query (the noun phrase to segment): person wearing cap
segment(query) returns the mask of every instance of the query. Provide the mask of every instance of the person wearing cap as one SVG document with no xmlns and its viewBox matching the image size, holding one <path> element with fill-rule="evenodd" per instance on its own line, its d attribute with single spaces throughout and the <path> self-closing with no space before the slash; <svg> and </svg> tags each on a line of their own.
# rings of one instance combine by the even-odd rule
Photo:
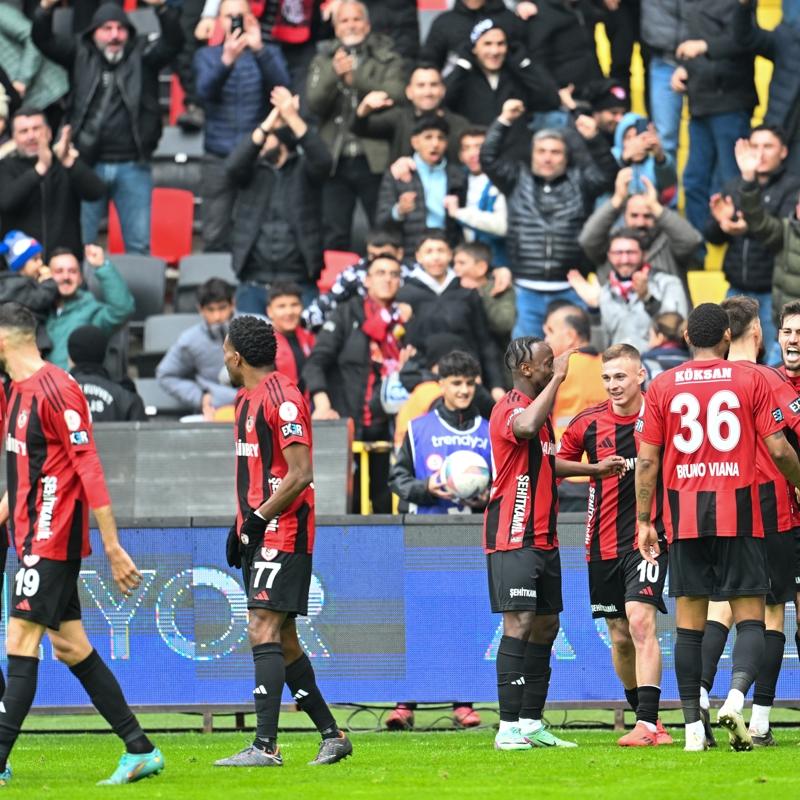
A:
<svg viewBox="0 0 800 800">
<path fill-rule="evenodd" d="M 67 343 L 70 373 L 80 386 L 88 402 L 93 422 L 145 421 L 147 418 L 142 398 L 136 393 L 134 384 L 128 377 L 119 382 L 113 380 L 103 365 L 108 344 L 108 337 L 99 327 L 88 325 L 76 328 L 70 335 Z"/>
<path fill-rule="evenodd" d="M 491 18 L 483 18 L 472 28 L 469 39 L 445 81 L 446 87 L 445 105 L 451 110 L 467 118 L 471 123 L 488 126 L 499 114 L 505 101 L 511 98 L 521 99 L 529 112 L 557 110 L 561 102 L 557 87 L 546 72 L 535 68 L 526 51 L 517 42 L 511 47 L 506 31 Z M 514 128 L 514 142 L 518 142 L 521 150 L 527 147 L 530 136 L 523 119 Z"/>
<path fill-rule="evenodd" d="M 8 271 L 0 272 L 0 304 L 8 302 L 16 302 L 26 307 L 34 313 L 39 324 L 37 328 L 37 344 L 42 352 L 48 351 L 52 345 L 44 327 L 47 318 L 54 308 L 58 297 L 57 285 L 51 277 L 49 269 L 43 265 L 42 255 L 43 249 L 39 242 L 21 231 L 14 230 L 7 233 L 0 244 L 0 254 L 5 255 Z"/>
<path fill-rule="evenodd" d="M 400 181 L 387 171 L 381 184 L 376 219 L 377 225 L 386 225 L 393 221 L 399 224 L 403 237 L 403 251 L 409 253 L 414 252 L 427 228 L 445 228 L 452 247 L 462 238 L 459 226 L 445 211 L 445 197 L 456 196 L 460 204 L 465 200 L 466 186 L 466 177 L 462 168 L 457 162 L 450 163 L 446 156 L 448 147 L 449 125 L 444 118 L 435 114 L 429 114 L 418 119 L 413 128 L 410 140 L 413 152 L 414 169 L 410 171 L 409 181 Z"/>
<path fill-rule="evenodd" d="M 322 187 L 331 169 L 331 158 L 327 147 L 317 131 L 307 125 L 299 112 L 299 98 L 284 87 L 274 87 L 270 97 L 273 109 L 264 121 L 242 140 L 226 162 L 227 178 L 238 190 L 231 232 L 234 270 L 240 281 L 236 296 L 237 310 L 241 313 L 263 314 L 267 303 L 269 286 L 277 282 L 297 283 L 303 291 L 304 305 L 317 295 L 316 285 L 323 263 L 321 213 Z"/>
<path fill-rule="evenodd" d="M 96 242 L 100 222 L 107 212 L 108 200 L 113 200 L 118 213 L 127 252 L 147 254 L 150 247 L 150 206 L 152 179 L 149 161 L 160 139 L 162 126 L 159 104 L 159 73 L 179 52 L 183 42 L 178 10 L 167 5 L 165 0 L 145 0 L 146 4 L 154 8 L 161 25 L 161 35 L 153 41 L 137 32 L 124 11 L 114 3 L 106 2 L 98 7 L 87 30 L 79 37 L 54 32 L 52 11 L 58 0 L 41 0 L 33 21 L 32 39 L 44 55 L 65 67 L 70 73 L 72 88 L 69 119 L 76 148 L 106 185 L 106 197 L 83 204 L 81 215 L 83 242 Z"/>
</svg>

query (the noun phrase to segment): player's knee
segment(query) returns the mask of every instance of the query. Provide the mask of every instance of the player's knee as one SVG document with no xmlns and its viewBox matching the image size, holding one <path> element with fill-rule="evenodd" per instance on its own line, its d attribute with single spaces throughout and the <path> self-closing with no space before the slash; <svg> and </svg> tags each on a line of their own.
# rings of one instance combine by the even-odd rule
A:
<svg viewBox="0 0 800 800">
<path fill-rule="evenodd" d="M 61 662 L 68 666 L 73 666 L 85 660 L 91 652 L 90 648 L 87 653 L 85 646 L 84 648 L 81 643 L 77 643 L 62 639 L 51 639 L 51 643 L 55 657 Z"/>
<path fill-rule="evenodd" d="M 534 624 L 536 618 L 534 612 L 505 612 L 503 618 L 503 634 L 512 638 L 526 640 L 530 637 Z"/>
<path fill-rule="evenodd" d="M 628 618 L 630 638 L 633 643 L 639 646 L 645 642 L 654 638 L 656 633 L 655 616 L 652 610 L 646 606 L 643 608 L 637 608 L 629 613 Z"/>
<path fill-rule="evenodd" d="M 533 641 L 540 644 L 552 644 L 556 638 L 560 627 L 559 616 L 556 614 L 552 615 L 547 615 L 536 617 L 533 627 Z"/>
<path fill-rule="evenodd" d="M 247 629 L 250 646 L 255 646 L 261 644 L 280 642 L 280 633 L 279 626 L 271 623 L 271 621 L 256 616 L 251 613 Z"/>
</svg>

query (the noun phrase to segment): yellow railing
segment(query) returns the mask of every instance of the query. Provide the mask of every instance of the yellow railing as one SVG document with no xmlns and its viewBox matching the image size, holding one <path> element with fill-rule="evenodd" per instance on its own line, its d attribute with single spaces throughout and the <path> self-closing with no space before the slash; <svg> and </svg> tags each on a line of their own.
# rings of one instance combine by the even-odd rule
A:
<svg viewBox="0 0 800 800">
<path fill-rule="evenodd" d="M 391 452 L 393 448 L 392 442 L 386 441 L 366 442 L 354 441 L 352 445 L 352 453 L 359 456 L 360 514 L 367 515 L 373 512 L 370 497 L 370 485 L 369 462 L 370 454 Z M 393 494 L 393 513 L 397 513 L 397 506 L 398 500 L 397 496 Z"/>
</svg>

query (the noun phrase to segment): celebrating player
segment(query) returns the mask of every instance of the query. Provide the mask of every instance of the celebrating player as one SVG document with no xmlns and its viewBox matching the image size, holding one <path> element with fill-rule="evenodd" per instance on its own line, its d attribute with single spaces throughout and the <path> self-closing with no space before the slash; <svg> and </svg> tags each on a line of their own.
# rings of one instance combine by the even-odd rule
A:
<svg viewBox="0 0 800 800">
<path fill-rule="evenodd" d="M 140 585 L 141 574 L 120 544 L 101 465 L 95 448 L 89 409 L 79 385 L 63 370 L 42 360 L 36 344 L 36 319 L 30 311 L 17 303 L 0 304 L 0 360 L 13 381 L 8 406 L 6 445 L 9 526 L 20 564 L 13 581 L 7 639 L 8 681 L 0 706 L 0 785 L 8 784 L 12 775 L 7 760 L 36 692 L 40 642 L 46 631 L 57 658 L 68 666 L 81 683 L 97 709 L 125 744 L 126 750 L 113 774 L 103 784 L 127 784 L 163 770 L 163 754 L 148 740 L 126 702 L 118 682 L 89 641 L 82 625 L 77 581 L 82 558 L 90 555 L 88 509 L 93 510 L 115 583 L 126 596 Z"/>
<path fill-rule="evenodd" d="M 701 648 L 710 595 L 729 599 L 737 630 L 730 692 L 718 714 L 718 722 L 728 729 L 732 749 L 751 750 L 752 741 L 742 717 L 744 697 L 754 679 L 764 655 L 764 599 L 769 587 L 761 507 L 762 488 L 757 468 L 757 439 L 761 438 L 781 472 L 796 486 L 800 485 L 800 462 L 782 432 L 781 410 L 776 407 L 768 383 L 751 365 L 723 360 L 731 339 L 727 313 L 717 304 L 705 303 L 694 309 L 687 323 L 687 343 L 694 349 L 693 359 L 654 378 L 648 392 L 636 470 L 637 514 L 640 552 L 649 563 L 656 564 L 661 547 L 651 519 L 658 472 L 663 458 L 662 478 L 664 486 L 663 517 L 670 546 L 670 593 L 676 597 L 676 675 L 686 726 L 685 750 L 698 751 L 708 747 L 700 711 Z"/>
<path fill-rule="evenodd" d="M 535 747 L 576 747 L 574 743 L 563 741 L 544 728 L 542 716 L 549 685 L 551 648 L 559 629 L 559 613 L 562 609 L 561 569 L 556 528 L 558 506 L 555 480 L 558 476 L 578 475 L 599 476 L 624 470 L 624 459 L 616 455 L 598 464 L 578 464 L 557 459 L 550 413 L 558 388 L 567 375 L 570 350 L 554 359 L 551 347 L 536 337 L 520 337 L 511 342 L 504 357 L 513 379 L 513 388 L 495 405 L 490 418 L 490 436 L 494 477 L 484 521 L 484 547 L 487 557 L 489 588 L 492 612 L 503 614 L 503 632 L 496 658 L 500 723 L 494 747 L 504 750 L 520 750 Z"/>
<path fill-rule="evenodd" d="M 287 684 L 299 707 L 307 713 L 323 737 L 317 757 L 310 764 L 332 764 L 352 754 L 352 744 L 339 729 L 317 685 L 313 668 L 298 639 L 294 617 L 307 614 L 315 528 L 310 411 L 297 386 L 275 369 L 276 339 L 271 325 L 250 315 L 233 319 L 223 346 L 225 365 L 234 386 L 242 387 L 235 404 L 235 427 L 237 518 L 228 538 L 228 564 L 241 568 L 248 595 L 249 635 L 255 669 L 254 701 L 258 726 L 253 744 L 233 756 L 214 762 L 218 767 L 282 766 L 283 760 L 276 741 L 283 684 Z"/>
<path fill-rule="evenodd" d="M 752 715 L 749 730 L 754 746 L 768 746 L 776 744 L 769 725 L 769 718 L 783 658 L 786 638 L 783 632 L 785 603 L 795 599 L 795 532 L 798 516 L 797 504 L 794 493 L 771 459 L 763 443 L 758 441 L 758 464 L 762 514 L 769 571 L 769 592 L 766 598 L 765 623 L 765 655 L 754 685 Z M 757 301 L 744 295 L 727 299 L 720 304 L 729 317 L 731 340 L 728 360 L 749 363 L 762 374 L 771 388 L 777 405 L 787 425 L 786 435 L 790 442 L 797 443 L 797 432 L 800 428 L 800 415 L 792 412 L 792 405 L 800 408 L 800 399 L 788 380 L 775 369 L 754 363 L 765 351 Z M 709 695 L 732 621 L 729 602 L 710 602 L 703 640 L 703 666 L 700 703 L 707 738 L 709 738 Z"/>
<path fill-rule="evenodd" d="M 601 377 L 609 399 L 578 414 L 569 424 L 560 441 L 559 458 L 579 462 L 585 451 L 591 464 L 610 456 L 621 456 L 629 466 L 624 475 L 591 479 L 586 534 L 586 557 L 589 564 L 590 599 L 593 618 L 605 618 L 611 640 L 613 665 L 637 718 L 635 728 L 617 741 L 621 746 L 646 746 L 672 744 L 672 739 L 658 720 L 661 674 L 661 655 L 656 632 L 656 610 L 667 613 L 662 597 L 667 567 L 667 553 L 663 538 L 655 565 L 648 564 L 639 554 L 636 530 L 634 471 L 637 449 L 635 426 L 645 406 L 641 387 L 646 375 L 637 349 L 628 344 L 617 344 L 607 349 L 602 356 Z M 663 535 L 662 523 L 658 521 L 659 535 Z"/>
</svg>

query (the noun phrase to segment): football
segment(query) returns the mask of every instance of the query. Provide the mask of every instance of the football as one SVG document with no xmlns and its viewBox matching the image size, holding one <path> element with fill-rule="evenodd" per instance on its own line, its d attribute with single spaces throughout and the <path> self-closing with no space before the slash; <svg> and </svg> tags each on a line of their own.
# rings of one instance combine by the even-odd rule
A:
<svg viewBox="0 0 800 800">
<path fill-rule="evenodd" d="M 489 484 L 490 478 L 490 469 L 485 459 L 478 453 L 468 450 L 458 450 L 447 456 L 441 468 L 440 475 L 441 480 L 454 495 L 461 499 L 469 499 L 485 490 Z"/>
</svg>

